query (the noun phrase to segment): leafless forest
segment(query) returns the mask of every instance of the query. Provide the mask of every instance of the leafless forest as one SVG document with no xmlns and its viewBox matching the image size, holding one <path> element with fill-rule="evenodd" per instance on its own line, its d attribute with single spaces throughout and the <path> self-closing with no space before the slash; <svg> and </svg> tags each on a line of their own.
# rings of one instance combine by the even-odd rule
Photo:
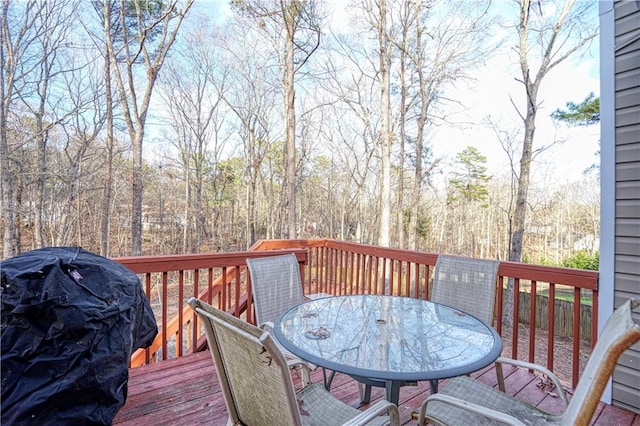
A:
<svg viewBox="0 0 640 426">
<path fill-rule="evenodd" d="M 547 1 L 482 2 L 478 1 L 357 0 L 348 4 L 348 31 L 337 31 L 332 25 L 332 3 L 315 0 L 231 0 L 230 10 L 223 2 L 194 2 L 190 0 L 3 0 L 0 21 L 2 67 L 0 131 L 3 259 L 37 247 L 77 245 L 107 256 L 121 256 L 243 250 L 262 238 L 334 238 L 395 247 L 482 257 L 556 263 L 581 251 L 593 255 L 598 249 L 600 196 L 598 172 L 586 173 L 582 182 L 551 189 L 536 179 L 536 156 L 557 141 L 537 141 L 534 134 L 536 120 L 549 119 L 536 112 L 543 99 L 536 98 L 539 85 L 556 64 L 585 50 L 597 33 L 597 2 Z M 486 155 L 473 139 L 453 160 L 434 156 L 431 135 L 440 127 L 461 125 L 445 113 L 452 105 L 464 108 L 465 99 L 454 99 L 448 94 L 453 85 L 473 80 L 475 71 L 497 49 L 509 49 L 519 72 L 512 77 L 522 83 L 522 103 L 513 98 L 514 113 L 520 120 L 515 129 L 489 119 L 474 126 L 490 126 L 501 145 L 508 168 L 488 171 Z"/>
</svg>

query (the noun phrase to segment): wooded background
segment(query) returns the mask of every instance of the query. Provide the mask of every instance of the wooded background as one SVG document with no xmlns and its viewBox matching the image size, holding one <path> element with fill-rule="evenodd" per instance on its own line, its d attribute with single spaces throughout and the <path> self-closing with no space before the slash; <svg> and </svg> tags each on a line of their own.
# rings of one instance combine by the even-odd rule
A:
<svg viewBox="0 0 640 426">
<path fill-rule="evenodd" d="M 530 176 L 537 155 L 560 141 L 534 141 L 538 86 L 556 64 L 585 50 L 597 34 L 597 2 L 550 1 L 521 2 L 366 0 L 349 2 L 348 32 L 332 32 L 330 4 L 320 1 L 268 0 L 232 0 L 232 14 L 222 16 L 220 3 L 167 0 L 76 1 L 72 0 L 2 1 L 2 103 L 0 137 L 3 241 L 1 259 L 38 247 L 75 245 L 108 256 L 243 250 L 260 238 L 336 238 L 371 244 L 489 258 L 559 264 L 568 257 L 597 255 L 599 240 L 599 176 L 595 169 L 580 182 L 550 188 Z M 472 125 L 492 128 L 509 165 L 505 170 L 488 172 L 486 156 L 473 140 L 451 161 L 434 156 L 431 135 L 439 127 L 460 125 L 444 114 L 450 104 L 464 106 L 465 100 L 448 97 L 452 86 L 468 81 L 494 51 L 510 47 L 522 73 L 513 77 L 522 83 L 523 103 L 512 102 L 521 124 L 514 129 L 490 120 Z M 521 237 L 521 252 L 513 252 Z"/>
</svg>

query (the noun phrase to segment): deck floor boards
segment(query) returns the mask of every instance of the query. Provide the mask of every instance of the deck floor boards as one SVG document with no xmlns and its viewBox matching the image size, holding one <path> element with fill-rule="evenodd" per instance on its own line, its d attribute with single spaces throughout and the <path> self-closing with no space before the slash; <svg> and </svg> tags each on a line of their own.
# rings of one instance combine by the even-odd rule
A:
<svg viewBox="0 0 640 426">
<path fill-rule="evenodd" d="M 223 398 L 209 352 L 202 352 L 175 359 L 155 363 L 130 369 L 127 401 L 112 423 L 119 426 L 172 425 L 225 425 L 227 416 Z M 551 412 L 560 411 L 561 401 L 540 387 L 540 379 L 525 370 L 505 367 L 506 392 Z M 410 415 L 430 393 L 429 382 L 419 382 L 417 386 L 408 386 L 401 388 L 399 408 L 402 424 L 415 424 Z M 601 403 L 596 412 L 592 424 L 600 426 L 619 425 L 640 426 L 640 416 L 621 408 L 607 405 Z M 365 408 L 360 402 L 357 383 L 349 377 L 338 373 L 333 381 L 331 392 L 345 403 L 357 408 Z M 492 386 L 497 386 L 497 381 L 494 369 L 489 367 L 472 374 L 472 376 Z M 382 388 L 373 388 L 371 397 L 373 403 L 385 396 Z M 312 375 L 312 381 L 322 381 L 322 369 L 317 369 Z"/>
</svg>

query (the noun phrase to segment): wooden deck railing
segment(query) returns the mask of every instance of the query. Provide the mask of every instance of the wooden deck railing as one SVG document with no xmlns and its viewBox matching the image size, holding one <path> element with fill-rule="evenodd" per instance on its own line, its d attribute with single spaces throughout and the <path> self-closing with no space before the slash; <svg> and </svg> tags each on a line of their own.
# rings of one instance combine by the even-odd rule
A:
<svg viewBox="0 0 640 426">
<path fill-rule="evenodd" d="M 333 240 L 319 239 L 315 240 L 264 240 L 257 243 L 248 251 L 242 252 L 172 256 L 140 257 L 115 259 L 142 276 L 146 291 L 156 311 L 161 332 L 152 346 L 145 351 L 138 351 L 132 359 L 132 365 L 138 365 L 156 360 L 177 356 L 196 350 L 203 341 L 198 325 L 194 327 L 192 311 L 184 303 L 192 294 L 254 324 L 251 293 L 245 270 L 246 258 L 273 254 L 264 251 L 276 250 L 283 253 L 295 252 L 301 264 L 305 294 L 323 292 L 336 295 L 361 293 L 398 295 L 429 299 L 429 287 L 438 254 L 380 247 Z M 556 315 L 555 300 L 559 291 L 568 289 L 574 301 L 572 319 L 574 333 L 571 345 L 571 374 L 567 378 L 575 388 L 586 355 L 581 347 L 581 338 L 594 345 L 597 337 L 598 287 L 598 272 L 507 262 L 500 262 L 498 285 L 506 289 L 507 280 L 512 280 L 514 295 L 523 290 L 530 292 L 528 327 L 524 329 L 529 336 L 524 356 L 518 343 L 521 339 L 521 327 L 512 327 L 505 322 L 506 315 L 503 291 L 498 292 L 495 326 L 500 334 L 509 337 L 510 346 L 506 356 L 542 363 L 553 371 L 558 343 L 554 332 Z M 591 330 L 588 336 L 580 336 L 581 297 L 591 298 Z M 536 295 L 542 291 L 548 293 L 549 302 L 545 312 L 539 312 Z M 545 314 L 549 332 L 536 329 L 536 318 Z M 511 313 L 512 317 L 519 318 L 520 297 L 515 297 Z M 537 336 L 546 333 L 546 347 L 540 349 Z M 544 362 L 536 357 L 542 350 L 546 354 Z"/>
<path fill-rule="evenodd" d="M 247 309 L 251 302 L 251 290 L 247 283 L 245 271 L 247 258 L 272 255 L 270 253 L 253 251 L 220 253 L 159 256 L 130 257 L 114 259 L 141 276 L 144 288 L 155 314 L 159 329 L 159 334 L 148 349 L 135 351 L 130 362 L 131 366 L 137 366 L 163 359 L 178 357 L 198 350 L 205 342 L 199 327 L 194 325 L 193 310 L 185 303 L 192 295 L 239 317 L 244 316 L 247 321 L 254 323 L 252 309 Z M 300 249 L 278 250 L 283 253 L 295 253 L 301 265 L 307 261 L 307 251 Z"/>
</svg>

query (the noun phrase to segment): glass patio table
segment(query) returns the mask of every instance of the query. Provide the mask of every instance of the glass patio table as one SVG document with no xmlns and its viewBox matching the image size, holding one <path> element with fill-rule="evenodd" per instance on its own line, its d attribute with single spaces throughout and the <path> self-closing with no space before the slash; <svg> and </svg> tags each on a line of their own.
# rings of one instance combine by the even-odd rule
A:
<svg viewBox="0 0 640 426">
<path fill-rule="evenodd" d="M 371 295 L 346 295 L 322 298 L 304 302 L 281 314 L 274 325 L 275 338 L 294 355 L 326 369 L 346 374 L 363 383 L 375 386 L 384 386 L 387 400 L 398 404 L 400 387 L 419 381 L 430 381 L 433 391 L 437 391 L 437 380 L 467 374 L 481 369 L 495 361 L 502 351 L 502 339 L 491 326 L 472 316 L 451 307 L 424 300 L 395 296 Z M 370 395 L 365 395 L 363 401 L 368 402 Z"/>
</svg>

